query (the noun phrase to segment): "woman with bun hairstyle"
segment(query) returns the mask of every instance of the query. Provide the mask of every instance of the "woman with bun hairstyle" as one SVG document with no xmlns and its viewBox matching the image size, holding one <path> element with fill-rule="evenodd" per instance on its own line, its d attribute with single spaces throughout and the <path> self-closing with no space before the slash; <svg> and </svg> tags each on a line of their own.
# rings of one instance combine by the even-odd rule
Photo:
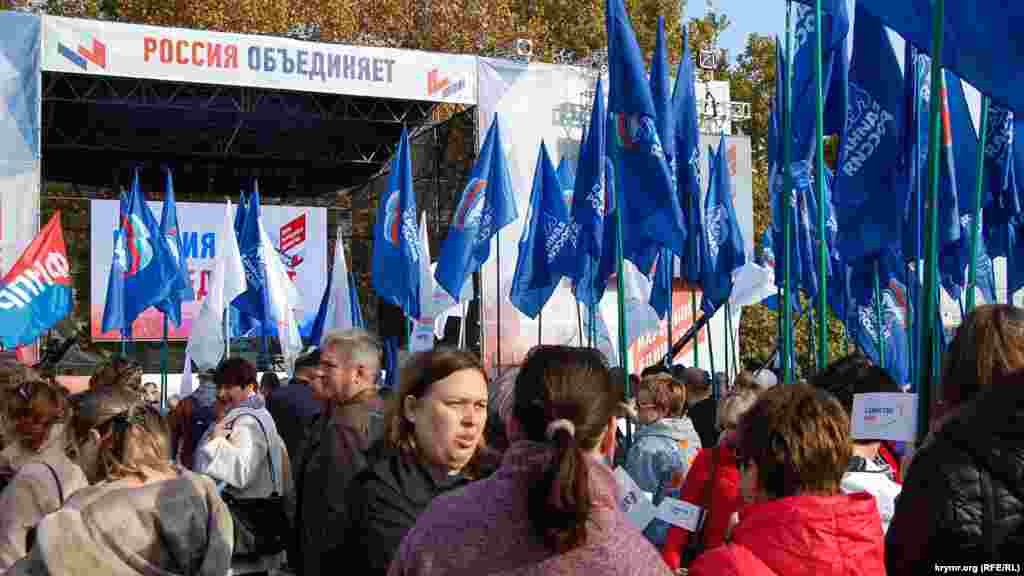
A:
<svg viewBox="0 0 1024 576">
<path fill-rule="evenodd" d="M 482 574 L 521 575 L 586 574 L 643 576 L 672 574 L 654 549 L 618 508 L 618 491 L 613 473 L 602 460 L 614 452 L 614 427 L 619 401 L 603 356 L 597 350 L 562 346 L 538 346 L 530 352 L 516 379 L 512 413 L 505 425 L 510 444 L 497 471 L 492 476 L 435 498 L 402 542 L 388 573 L 395 576 L 470 575 Z"/>
</svg>

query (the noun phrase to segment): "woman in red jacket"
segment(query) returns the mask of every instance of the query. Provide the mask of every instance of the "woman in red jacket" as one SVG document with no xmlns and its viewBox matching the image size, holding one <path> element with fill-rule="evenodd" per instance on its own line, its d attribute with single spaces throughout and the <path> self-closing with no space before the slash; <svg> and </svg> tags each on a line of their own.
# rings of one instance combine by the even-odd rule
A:
<svg viewBox="0 0 1024 576">
<path fill-rule="evenodd" d="M 693 576 L 742 574 L 746 576 L 809 576 L 823 574 L 834 576 L 877 576 L 886 574 L 881 520 L 873 497 L 869 493 L 841 494 L 840 484 L 851 457 L 848 416 L 837 400 L 829 394 L 805 384 L 793 384 L 773 388 L 761 394 L 756 404 L 742 417 L 737 433 L 737 455 L 742 476 L 740 484 L 745 504 L 739 524 L 732 530 L 731 541 L 700 556 L 688 571 Z"/>
<path fill-rule="evenodd" d="M 718 446 L 702 449 L 694 460 L 682 490 L 681 499 L 705 508 L 705 491 L 710 489 L 710 514 L 705 520 L 702 550 L 719 546 L 724 542 L 729 523 L 733 514 L 739 511 L 743 503 L 740 493 L 740 473 L 737 467 L 734 433 L 740 417 L 757 401 L 757 392 L 751 389 L 740 389 L 735 393 L 723 398 L 718 413 L 718 426 L 723 435 Z M 690 533 L 682 528 L 674 526 L 669 529 L 665 543 L 662 548 L 662 557 L 673 570 L 682 567 L 684 553 L 690 543 Z M 715 451 L 717 454 L 717 471 L 713 471 Z M 710 486 L 706 483 L 713 472 L 714 478 Z"/>
</svg>

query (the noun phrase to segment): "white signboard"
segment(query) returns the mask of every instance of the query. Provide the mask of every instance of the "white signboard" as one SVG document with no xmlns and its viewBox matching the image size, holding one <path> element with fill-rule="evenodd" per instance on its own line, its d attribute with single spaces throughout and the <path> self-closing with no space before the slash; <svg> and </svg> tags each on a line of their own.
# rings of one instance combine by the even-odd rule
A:
<svg viewBox="0 0 1024 576">
<path fill-rule="evenodd" d="M 261 209 L 263 223 L 302 299 L 300 327 L 311 325 L 316 315 L 327 281 L 327 217 L 325 208 L 263 205 Z M 200 302 L 205 295 L 219 245 L 218 235 L 223 222 L 224 204 L 213 204 L 178 202 L 177 209 L 181 236 L 197 301 L 182 303 L 182 327 L 170 326 L 169 338 L 179 340 L 188 339 L 193 319 L 198 315 Z M 108 278 L 112 260 L 113 238 L 119 205 L 117 200 L 92 200 L 91 204 L 90 231 L 91 288 L 90 295 L 91 334 L 94 340 L 120 340 L 119 332 L 102 333 L 101 328 Z M 131 331 L 135 340 L 154 340 L 162 337 L 162 314 L 150 307 L 135 322 Z M 147 202 L 158 222 L 162 209 L 162 202 Z"/>
<path fill-rule="evenodd" d="M 650 497 L 644 493 L 626 471 L 621 467 L 617 467 L 614 472 L 615 477 L 621 489 L 620 508 L 634 526 L 643 531 L 649 523 L 656 517 L 656 510 L 651 501 Z"/>
<path fill-rule="evenodd" d="M 286 90 L 422 101 L 476 104 L 476 57 L 406 50 L 308 42 L 285 38 L 237 34 L 44 16 L 43 69 L 47 71 Z"/>
<path fill-rule="evenodd" d="M 683 528 L 691 532 L 696 532 L 699 525 L 701 513 L 701 507 L 688 502 L 669 497 L 665 497 L 660 503 L 656 510 L 656 518 L 664 521 L 670 524 Z"/>
<path fill-rule="evenodd" d="M 917 395 L 906 393 L 872 393 L 854 395 L 851 435 L 853 439 L 865 440 L 915 441 L 917 418 Z"/>
</svg>

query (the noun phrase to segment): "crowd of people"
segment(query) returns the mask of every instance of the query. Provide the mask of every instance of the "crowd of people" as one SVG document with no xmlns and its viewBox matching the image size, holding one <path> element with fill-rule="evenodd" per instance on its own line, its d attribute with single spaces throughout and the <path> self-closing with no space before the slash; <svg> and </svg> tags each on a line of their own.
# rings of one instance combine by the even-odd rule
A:
<svg viewBox="0 0 1024 576">
<path fill-rule="evenodd" d="M 291 380 L 262 377 L 246 359 L 232 358 L 199 375 L 199 387 L 165 415 L 151 405 L 137 365 L 117 358 L 96 370 L 87 392 L 71 395 L 54 382 L 21 367 L 4 373 L 0 466 L 0 573 L 122 575 L 328 574 L 435 575 L 651 574 L 858 575 L 932 573 L 937 565 L 1020 561 L 1024 548 L 1024 310 L 998 305 L 980 307 L 964 321 L 947 354 L 938 414 L 928 438 L 919 446 L 852 436 L 851 423 L 855 395 L 901 390 L 886 372 L 859 354 L 840 359 L 804 382 L 780 385 L 769 371 L 742 372 L 722 391 L 705 371 L 691 367 L 651 367 L 633 378 L 635 398 L 624 402 L 624 375 L 594 349 L 538 345 L 522 363 L 491 378 L 474 353 L 444 347 L 413 355 L 402 365 L 395 390 L 381 391 L 382 350 L 375 336 L 359 329 L 327 334 L 321 345 L 296 359 Z M 692 504 L 699 512 L 695 526 L 657 518 L 640 527 L 624 508 L 618 466 L 656 506 L 671 498 Z"/>
</svg>

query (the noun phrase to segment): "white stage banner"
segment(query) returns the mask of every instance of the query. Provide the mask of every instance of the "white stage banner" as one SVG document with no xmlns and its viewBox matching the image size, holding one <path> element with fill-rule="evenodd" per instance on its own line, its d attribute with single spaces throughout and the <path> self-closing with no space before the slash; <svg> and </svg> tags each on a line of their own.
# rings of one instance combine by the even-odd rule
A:
<svg viewBox="0 0 1024 576">
<path fill-rule="evenodd" d="M 518 251 L 518 244 L 526 220 L 537 154 L 542 138 L 555 164 L 567 157 L 574 169 L 579 152 L 582 128 L 590 120 L 588 111 L 596 79 L 578 68 L 541 64 L 526 65 L 506 60 L 481 58 L 479 73 L 478 134 L 485 135 L 496 113 L 501 117 L 505 149 L 520 218 L 499 233 L 500 250 L 492 249 L 490 258 L 482 267 L 482 328 L 485 365 L 489 366 L 518 364 L 535 344 L 580 344 L 580 325 L 588 325 L 586 309 L 578 310 L 567 280 L 556 290 L 537 320 L 530 320 L 511 305 L 509 297 Z M 747 248 L 752 256 L 753 234 L 749 140 L 727 136 L 730 166 L 734 168 L 735 202 Z M 651 315 L 634 311 L 630 319 L 630 370 L 634 371 L 659 360 L 667 350 L 667 328 L 665 322 L 637 322 Z M 617 365 L 617 311 L 615 285 L 613 281 L 599 307 L 606 329 L 599 329 L 598 347 Z M 713 342 L 717 371 L 724 371 L 725 345 L 725 311 L 712 318 L 709 333 L 705 332 L 700 339 L 700 366 L 708 368 L 708 342 Z M 673 301 L 673 338 L 679 338 L 694 320 L 690 310 L 690 293 L 679 286 Z M 688 347 L 675 359 L 692 365 L 692 347 Z M 740 310 L 733 310 L 733 335 L 738 327 Z M 632 306 L 650 309 L 646 303 L 636 302 Z M 582 342 L 588 343 L 585 326 Z M 718 143 L 717 136 L 704 141 Z M 498 296 L 500 292 L 500 335 Z"/>
<path fill-rule="evenodd" d="M 476 56 L 308 42 L 286 38 L 170 28 L 58 17 L 44 16 L 45 42 L 42 67 L 47 71 L 311 92 L 407 100 L 472 104 L 476 103 Z"/>
<path fill-rule="evenodd" d="M 325 208 L 261 205 L 261 213 L 265 228 L 279 254 L 288 274 L 294 281 L 302 300 L 300 328 L 313 324 L 327 281 L 327 217 Z M 177 208 L 182 242 L 197 300 L 182 304 L 182 327 L 170 326 L 170 339 L 184 340 L 189 337 L 193 320 L 198 315 L 201 301 L 205 295 L 219 245 L 218 234 L 223 222 L 224 204 L 177 202 Z M 121 340 L 118 332 L 101 333 L 102 318 L 113 249 L 113 237 L 119 205 L 117 200 L 92 200 L 90 222 L 91 295 L 90 300 L 91 332 L 93 340 Z M 133 338 L 137 340 L 161 339 L 163 315 L 151 307 L 133 323 Z M 161 213 L 162 201 L 152 201 L 147 203 L 157 219 Z"/>
</svg>

